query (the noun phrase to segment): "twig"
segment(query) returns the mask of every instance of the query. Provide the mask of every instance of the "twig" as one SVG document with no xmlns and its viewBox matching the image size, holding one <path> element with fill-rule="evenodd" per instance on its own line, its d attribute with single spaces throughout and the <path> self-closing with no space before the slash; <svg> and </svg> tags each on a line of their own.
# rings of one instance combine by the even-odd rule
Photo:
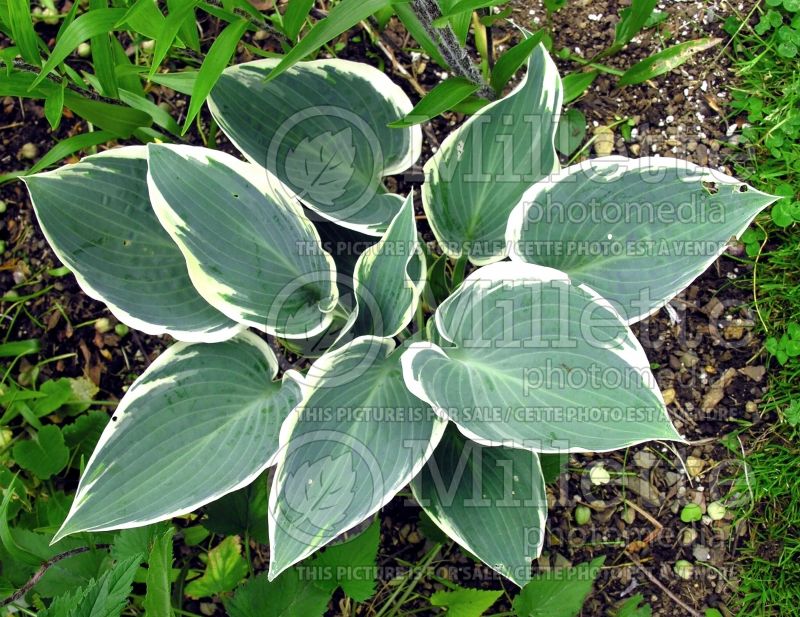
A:
<svg viewBox="0 0 800 617">
<path fill-rule="evenodd" d="M 428 93 L 419 83 L 412 73 L 409 72 L 397 59 L 395 54 L 384 41 L 382 36 L 375 32 L 365 19 L 360 24 L 370 37 L 373 42 L 389 61 L 397 73 L 408 81 L 411 86 L 420 96 L 424 97 Z"/>
<path fill-rule="evenodd" d="M 692 617 L 702 617 L 701 613 L 692 608 L 681 600 L 655 577 L 649 570 L 644 567 L 637 557 L 629 553 L 628 556 L 634 564 L 650 581 L 660 589 L 672 600 L 686 611 Z"/>
<path fill-rule="evenodd" d="M 87 552 L 98 549 L 108 548 L 111 545 L 105 544 L 99 544 L 92 547 L 81 547 L 73 549 L 57 555 L 42 563 L 42 565 L 24 585 L 7 598 L 0 602 L 0 607 L 6 606 L 20 599 L 38 583 L 45 574 L 49 568 L 64 559 Z"/>
<path fill-rule="evenodd" d="M 456 36 L 449 24 L 440 28 L 434 27 L 433 22 L 442 16 L 436 0 L 412 0 L 412 7 L 426 32 L 439 49 L 447 63 L 453 71 L 481 87 L 476 94 L 491 101 L 496 98 L 493 90 L 484 80 L 479 71 L 472 62 L 466 50 L 460 45 Z"/>
</svg>

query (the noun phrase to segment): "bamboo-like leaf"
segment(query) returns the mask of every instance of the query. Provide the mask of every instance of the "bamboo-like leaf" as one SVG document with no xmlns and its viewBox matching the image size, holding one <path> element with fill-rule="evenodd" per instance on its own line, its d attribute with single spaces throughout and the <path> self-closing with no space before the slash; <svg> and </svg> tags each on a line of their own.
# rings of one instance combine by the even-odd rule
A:
<svg viewBox="0 0 800 617">
<path fill-rule="evenodd" d="M 204 60 L 193 86 L 191 99 L 184 123 L 182 133 L 184 134 L 190 127 L 200 109 L 233 55 L 240 40 L 248 26 L 248 22 L 242 18 L 228 25 L 224 29 L 215 39 Z"/>
<path fill-rule="evenodd" d="M 619 87 L 641 83 L 648 80 L 666 73 L 683 64 L 696 54 L 715 46 L 720 43 L 722 39 L 716 38 L 703 38 L 674 45 L 643 60 L 630 67 L 621 77 L 618 82 Z"/>
<path fill-rule="evenodd" d="M 563 103 L 566 105 L 581 96 L 594 81 L 598 74 L 597 69 L 592 71 L 571 73 L 563 77 L 562 80 L 564 95 Z"/>
<path fill-rule="evenodd" d="M 7 0 L 7 11 L 9 23 L 13 40 L 23 57 L 26 61 L 37 66 L 41 66 L 41 57 L 39 51 L 39 46 L 40 40 L 35 31 L 33 26 L 30 0 Z"/>
<path fill-rule="evenodd" d="M 314 0 L 289 0 L 287 7 L 283 15 L 283 29 L 288 38 L 293 41 L 296 39 L 310 11 L 314 4 Z"/>
<path fill-rule="evenodd" d="M 82 43 L 98 35 L 107 34 L 113 30 L 116 24 L 125 13 L 125 9 L 117 8 L 100 8 L 83 14 L 76 18 L 64 31 L 39 74 L 34 80 L 30 87 L 34 87 L 40 83 Z"/>
<path fill-rule="evenodd" d="M 522 65 L 526 63 L 533 50 L 539 45 L 545 34 L 545 30 L 541 30 L 529 35 L 522 41 L 513 46 L 499 57 L 492 71 L 490 84 L 497 94 L 499 95 L 508 82 Z"/>
<path fill-rule="evenodd" d="M 152 77 L 157 71 L 173 44 L 187 18 L 193 15 L 193 11 L 199 0 L 181 0 L 169 13 L 164 21 L 158 34 L 155 38 L 155 47 L 150 67 L 149 77 Z"/>
<path fill-rule="evenodd" d="M 99 82 L 101 95 L 112 98 L 118 98 L 118 83 L 116 73 L 116 64 L 112 48 L 109 32 L 103 32 L 91 37 L 90 40 L 94 73 Z M 109 8 L 107 0 L 90 0 L 89 7 L 91 12 Z"/>
<path fill-rule="evenodd" d="M 327 17 L 317 22 L 296 46 L 291 49 L 266 77 L 267 80 L 273 80 L 289 69 L 298 62 L 344 32 L 389 4 L 389 0 L 340 0 L 329 12 Z"/>
<path fill-rule="evenodd" d="M 392 128 L 401 128 L 425 122 L 452 108 L 478 90 L 480 86 L 465 78 L 456 76 L 447 79 L 439 84 L 433 89 L 404 117 L 389 124 Z"/>
</svg>

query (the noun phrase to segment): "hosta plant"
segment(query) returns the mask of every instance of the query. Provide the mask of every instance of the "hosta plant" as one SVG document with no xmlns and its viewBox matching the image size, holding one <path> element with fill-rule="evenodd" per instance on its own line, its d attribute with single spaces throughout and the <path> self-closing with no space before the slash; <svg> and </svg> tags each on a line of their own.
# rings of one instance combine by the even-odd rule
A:
<svg viewBox="0 0 800 617">
<path fill-rule="evenodd" d="M 422 153 L 420 127 L 389 128 L 413 108 L 403 91 L 374 67 L 341 60 L 302 62 L 270 81 L 271 59 L 226 69 L 208 100 L 212 116 L 243 157 L 194 146 L 159 144 L 117 148 L 26 180 L 39 222 L 56 254 L 73 271 L 86 294 L 103 301 L 118 319 L 146 333 L 177 339 L 127 390 L 87 464 L 71 510 L 56 538 L 83 531 L 133 527 L 187 513 L 247 484 L 275 464 L 269 511 L 272 578 L 372 515 L 409 483 L 422 508 L 455 541 L 516 584 L 525 584 L 542 545 L 547 504 L 540 456 L 569 452 L 607 451 L 654 439 L 679 441 L 644 353 L 629 326 L 658 310 L 704 270 L 773 198 L 720 173 L 671 158 L 601 158 L 561 169 L 553 146 L 562 97 L 561 79 L 543 46 L 532 53 L 523 83 L 454 130 L 425 164 L 421 198 L 425 216 L 415 215 L 413 191 L 401 196 L 387 189 L 383 179 L 408 169 Z M 416 221 L 425 220 L 436 240 L 424 243 Z M 288 350 L 307 356 L 288 368 Z"/>
</svg>

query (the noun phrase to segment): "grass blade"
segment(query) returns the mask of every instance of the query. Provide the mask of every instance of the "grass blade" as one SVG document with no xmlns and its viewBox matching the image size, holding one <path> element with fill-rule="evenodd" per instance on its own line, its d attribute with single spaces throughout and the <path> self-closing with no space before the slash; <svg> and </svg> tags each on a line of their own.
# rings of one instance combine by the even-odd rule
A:
<svg viewBox="0 0 800 617">
<path fill-rule="evenodd" d="M 62 34 L 41 72 L 33 82 L 32 87 L 38 85 L 55 67 L 66 59 L 72 51 L 76 49 L 79 45 L 93 37 L 111 32 L 118 21 L 125 13 L 125 9 L 117 8 L 106 8 L 91 11 L 80 16 L 67 27 Z"/>
<path fill-rule="evenodd" d="M 160 31 L 157 37 L 155 37 L 156 43 L 150 71 L 150 76 L 154 75 L 165 58 L 184 22 L 193 12 L 198 0 L 183 0 L 180 5 L 176 10 L 170 12 L 163 23 Z"/>
<path fill-rule="evenodd" d="M 197 28 L 194 7 L 192 8 L 182 22 L 178 31 L 178 35 L 182 43 L 194 51 L 200 53 L 200 47 L 199 34 Z M 180 10 L 183 4 L 182 0 L 167 0 L 167 6 L 170 13 L 174 10 Z"/>
<path fill-rule="evenodd" d="M 193 87 L 191 100 L 183 128 L 183 134 L 187 131 L 208 95 L 232 57 L 241 38 L 248 26 L 248 21 L 241 19 L 228 25 L 218 36 L 209 50 L 198 73 Z"/>
<path fill-rule="evenodd" d="M 408 2 L 394 2 L 390 5 L 409 33 L 431 59 L 432 59 L 441 67 L 448 68 L 448 64 L 444 59 L 436 44 L 430 38 Z"/>
<path fill-rule="evenodd" d="M 403 128 L 424 122 L 453 107 L 478 90 L 480 86 L 463 77 L 451 77 L 436 86 L 404 117 L 389 124 L 391 128 Z"/>
<path fill-rule="evenodd" d="M 686 62 L 695 54 L 717 45 L 723 39 L 715 38 L 703 38 L 682 43 L 668 48 L 635 64 L 624 73 L 618 82 L 618 87 L 641 83 L 670 71 Z"/>
<path fill-rule="evenodd" d="M 529 36 L 506 52 L 498 58 L 491 75 L 490 84 L 497 94 L 500 95 L 508 82 L 522 65 L 526 62 L 528 58 L 535 48 L 541 41 L 544 35 L 544 30 L 540 30 Z"/>
<path fill-rule="evenodd" d="M 114 98 L 118 98 L 118 84 L 115 69 L 115 64 L 109 33 L 105 32 L 92 37 L 90 40 L 94 73 L 97 77 L 101 87 L 101 94 L 108 97 Z M 107 0 L 90 0 L 89 6 L 91 12 L 108 8 Z"/>
<path fill-rule="evenodd" d="M 115 28 L 119 28 L 126 24 L 131 29 L 135 32 L 147 38 L 154 40 L 158 37 L 164 24 L 165 18 L 152 0 L 137 0 L 126 12 L 116 25 L 115 23 Z"/>
<path fill-rule="evenodd" d="M 576 72 L 566 75 L 562 78 L 563 92 L 563 104 L 565 105 L 581 96 L 594 81 L 598 74 L 598 70 L 593 70 L 586 72 Z"/>
<path fill-rule="evenodd" d="M 16 357 L 24 355 L 38 353 L 41 347 L 40 341 L 37 339 L 27 339 L 29 340 L 14 341 L 0 344 L 0 357 Z"/>
<path fill-rule="evenodd" d="M 296 40 L 305 21 L 311 9 L 314 4 L 314 0 L 290 0 L 283 16 L 283 27 L 285 35 L 292 41 Z"/>
<path fill-rule="evenodd" d="M 603 56 L 610 55 L 617 52 L 635 36 L 644 26 L 657 4 L 658 0 L 633 0 L 630 7 L 623 10 L 620 14 L 620 20 L 616 27 L 614 44 L 601 55 Z"/>
<path fill-rule="evenodd" d="M 452 18 L 463 12 L 471 12 L 477 9 L 491 7 L 505 3 L 508 0 L 460 0 L 450 5 L 449 10 L 443 9 L 441 17 L 433 21 L 433 25 L 437 27 L 443 27 Z"/>
<path fill-rule="evenodd" d="M 62 116 L 64 104 L 64 86 L 54 88 L 52 95 L 45 98 L 44 112 L 45 116 L 53 130 L 57 129 L 60 123 Z"/>
<path fill-rule="evenodd" d="M 181 130 L 174 118 L 169 113 L 141 94 L 120 88 L 119 95 L 120 100 L 130 107 L 148 114 L 156 125 L 175 135 L 180 135 Z"/>
<path fill-rule="evenodd" d="M 21 54 L 26 61 L 37 66 L 41 66 L 41 58 L 39 52 L 39 44 L 40 40 L 35 31 L 33 25 L 29 0 L 9 0 L 7 5 L 9 24 L 11 31 L 13 40 L 16 44 Z"/>
<path fill-rule="evenodd" d="M 333 7 L 326 18 L 316 23 L 301 41 L 285 55 L 283 59 L 267 76 L 268 81 L 277 77 L 303 58 L 317 50 L 325 44 L 384 7 L 388 5 L 388 0 L 342 0 Z"/>
</svg>

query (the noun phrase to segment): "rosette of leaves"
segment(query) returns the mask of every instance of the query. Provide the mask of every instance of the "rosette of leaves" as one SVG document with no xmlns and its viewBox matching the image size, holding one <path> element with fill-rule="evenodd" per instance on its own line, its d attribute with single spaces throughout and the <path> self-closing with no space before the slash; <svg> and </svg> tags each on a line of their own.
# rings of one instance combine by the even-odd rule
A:
<svg viewBox="0 0 800 617">
<path fill-rule="evenodd" d="M 381 180 L 410 166 L 421 153 L 419 127 L 388 128 L 413 107 L 401 90 L 375 68 L 336 59 L 299 63 L 273 80 L 265 80 L 275 61 L 258 61 L 226 69 L 209 99 L 210 112 L 246 160 L 199 147 L 158 144 L 118 148 L 26 180 L 41 227 L 59 258 L 72 269 L 87 294 L 103 301 L 120 320 L 149 334 L 167 334 L 178 340 L 127 391 L 84 470 L 74 503 L 56 538 L 81 531 L 129 528 L 187 513 L 249 483 L 271 465 L 276 465 L 269 503 L 271 578 L 372 515 L 409 482 L 420 505 L 451 538 L 516 584 L 524 585 L 543 544 L 546 504 L 541 455 L 613 450 L 651 439 L 678 440 L 643 349 L 628 326 L 658 310 L 699 275 L 773 198 L 720 173 L 673 159 L 603 158 L 560 169 L 553 143 L 561 102 L 561 79 L 542 45 L 530 57 L 525 78 L 512 93 L 480 110 L 450 134 L 427 164 L 421 203 L 443 256 L 420 242 L 412 196 L 391 194 Z M 313 359 L 281 374 L 274 347 L 314 348 Z M 478 266 L 462 282 L 445 276 L 447 257 Z"/>
</svg>

